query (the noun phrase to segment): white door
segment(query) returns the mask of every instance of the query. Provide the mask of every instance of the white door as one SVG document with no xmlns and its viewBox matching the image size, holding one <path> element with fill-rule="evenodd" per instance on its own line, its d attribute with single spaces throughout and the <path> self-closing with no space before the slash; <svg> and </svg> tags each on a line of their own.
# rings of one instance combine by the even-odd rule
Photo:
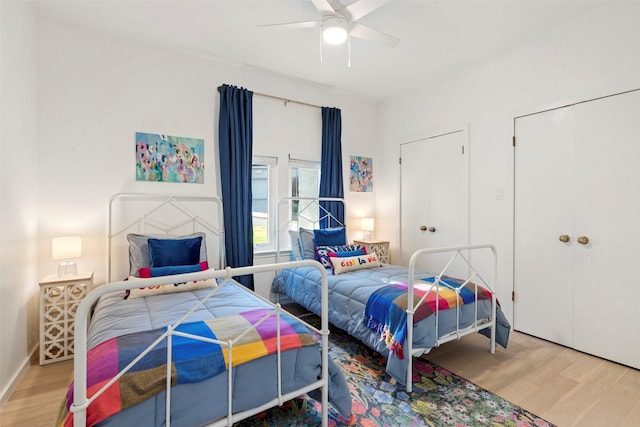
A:
<svg viewBox="0 0 640 427">
<path fill-rule="evenodd" d="M 567 302 L 573 299 L 572 243 L 573 236 L 574 156 L 573 142 L 574 108 L 554 110 L 517 119 L 515 125 L 516 144 L 515 157 L 514 207 L 515 211 L 514 292 L 514 329 L 567 346 L 573 346 L 572 311 Z M 568 236 L 569 242 L 564 243 L 559 238 L 564 235 Z"/>
<path fill-rule="evenodd" d="M 635 316 L 637 302 L 640 298 L 640 287 L 635 284 L 635 266 L 640 260 L 640 230 L 636 224 L 640 215 L 640 200 L 637 196 L 640 180 L 640 90 L 516 119 L 515 178 L 515 218 L 514 287 L 516 294 L 514 306 L 514 328 L 519 330 L 640 369 L 640 325 Z M 564 243 L 559 240 L 561 234 L 567 234 L 569 241 Z"/>
<path fill-rule="evenodd" d="M 575 207 L 575 234 L 589 238 L 587 244 L 574 244 L 574 348 L 640 369 L 640 322 L 637 316 L 640 293 L 637 276 L 637 267 L 640 260 L 640 196 L 640 90 L 578 105 L 579 122 L 585 124 L 577 129 L 576 147 L 579 154 L 576 158 L 578 183 Z"/>
<path fill-rule="evenodd" d="M 401 144 L 401 190 L 400 247 L 402 264 L 407 265 L 412 254 L 418 249 L 468 244 L 468 149 L 467 133 L 464 129 L 452 132 Z M 423 258 L 419 265 L 421 269 L 438 274 L 445 263 L 443 256 L 429 256 Z M 461 276 L 466 274 L 466 269 L 456 273 L 462 266 L 454 265 L 448 274 Z"/>
</svg>

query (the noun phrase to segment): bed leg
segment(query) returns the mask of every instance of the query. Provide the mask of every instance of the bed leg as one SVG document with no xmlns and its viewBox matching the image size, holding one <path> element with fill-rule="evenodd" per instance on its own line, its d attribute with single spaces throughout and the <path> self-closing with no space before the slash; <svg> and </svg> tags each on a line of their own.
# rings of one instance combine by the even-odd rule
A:
<svg viewBox="0 0 640 427">
<path fill-rule="evenodd" d="M 322 427 L 328 427 L 328 414 L 329 410 L 328 395 L 328 384 L 325 384 L 322 389 L 322 412 L 321 419 Z"/>
<path fill-rule="evenodd" d="M 406 392 L 411 394 L 412 390 L 412 356 L 408 356 L 407 359 L 407 374 L 405 379 L 406 383 Z"/>
<path fill-rule="evenodd" d="M 491 335 L 490 344 L 490 350 L 491 354 L 495 354 L 496 348 L 496 341 L 497 319 L 497 298 L 494 292 L 492 295 L 492 305 L 493 321 L 491 326 L 491 330 L 490 337 Z M 497 272 L 494 272 L 495 276 L 493 277 L 497 277 Z M 494 258 L 495 260 L 495 255 Z"/>
<path fill-rule="evenodd" d="M 490 350 L 491 354 L 495 354 L 496 350 L 496 322 L 494 317 L 494 321 L 492 327 L 491 325 Z"/>
</svg>

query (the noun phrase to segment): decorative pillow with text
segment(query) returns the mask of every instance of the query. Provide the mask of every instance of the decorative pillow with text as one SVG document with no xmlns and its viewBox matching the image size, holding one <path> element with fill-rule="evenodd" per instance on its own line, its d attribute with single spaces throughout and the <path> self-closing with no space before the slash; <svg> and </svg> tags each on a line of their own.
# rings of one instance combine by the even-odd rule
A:
<svg viewBox="0 0 640 427">
<path fill-rule="evenodd" d="M 346 252 L 351 252 L 358 251 L 362 250 L 360 245 L 349 244 L 351 245 L 325 246 L 317 246 L 315 249 L 316 255 L 316 259 L 327 269 L 331 269 L 333 268 L 332 264 L 329 260 L 330 254 L 334 254 L 337 256 Z M 351 256 L 359 255 L 361 254 L 352 253 Z M 362 252 L 366 255 L 366 250 Z"/>
<path fill-rule="evenodd" d="M 352 257 L 330 257 L 329 259 L 333 266 L 333 270 L 334 274 L 339 274 L 350 271 L 377 267 L 381 266 L 376 254 L 373 252 L 369 254 Z"/>
<path fill-rule="evenodd" d="M 215 279 L 207 279 L 205 280 L 201 280 L 178 283 L 171 283 L 149 286 L 138 288 L 133 288 L 125 292 L 125 296 L 124 299 L 141 298 L 150 296 L 190 291 L 201 289 L 212 288 L 217 286 Z M 131 275 L 127 280 L 144 282 L 146 280 Z"/>
</svg>

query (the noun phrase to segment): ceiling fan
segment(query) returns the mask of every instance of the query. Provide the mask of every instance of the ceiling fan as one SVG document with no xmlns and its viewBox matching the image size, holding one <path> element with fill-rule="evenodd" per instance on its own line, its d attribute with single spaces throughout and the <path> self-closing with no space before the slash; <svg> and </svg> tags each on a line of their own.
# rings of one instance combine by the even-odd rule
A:
<svg viewBox="0 0 640 427">
<path fill-rule="evenodd" d="M 345 7 L 336 8 L 327 0 L 310 0 L 322 16 L 320 20 L 277 24 L 261 25 L 260 27 L 291 29 L 300 29 L 321 27 L 323 40 L 330 44 L 340 44 L 344 42 L 351 36 L 390 47 L 394 47 L 399 43 L 399 39 L 358 22 L 358 20 L 391 0 L 359 0 Z M 335 5 L 342 6 L 339 2 L 333 1 Z"/>
</svg>

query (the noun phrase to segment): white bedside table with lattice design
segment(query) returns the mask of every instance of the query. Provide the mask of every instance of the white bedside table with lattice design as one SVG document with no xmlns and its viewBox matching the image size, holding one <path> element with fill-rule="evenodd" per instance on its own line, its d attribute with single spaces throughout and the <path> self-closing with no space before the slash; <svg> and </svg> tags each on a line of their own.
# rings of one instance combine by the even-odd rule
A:
<svg viewBox="0 0 640 427">
<path fill-rule="evenodd" d="M 390 263 L 389 245 L 389 241 L 373 240 L 354 240 L 353 244 L 358 244 L 366 248 L 367 253 L 375 252 L 377 256 L 379 261 L 383 263 Z"/>
<path fill-rule="evenodd" d="M 49 275 L 39 283 L 40 287 L 40 364 L 46 364 L 72 358 L 74 347 L 74 329 L 75 315 L 78 305 L 91 288 L 93 284 L 93 272 L 89 272 L 68 276 Z"/>
</svg>

